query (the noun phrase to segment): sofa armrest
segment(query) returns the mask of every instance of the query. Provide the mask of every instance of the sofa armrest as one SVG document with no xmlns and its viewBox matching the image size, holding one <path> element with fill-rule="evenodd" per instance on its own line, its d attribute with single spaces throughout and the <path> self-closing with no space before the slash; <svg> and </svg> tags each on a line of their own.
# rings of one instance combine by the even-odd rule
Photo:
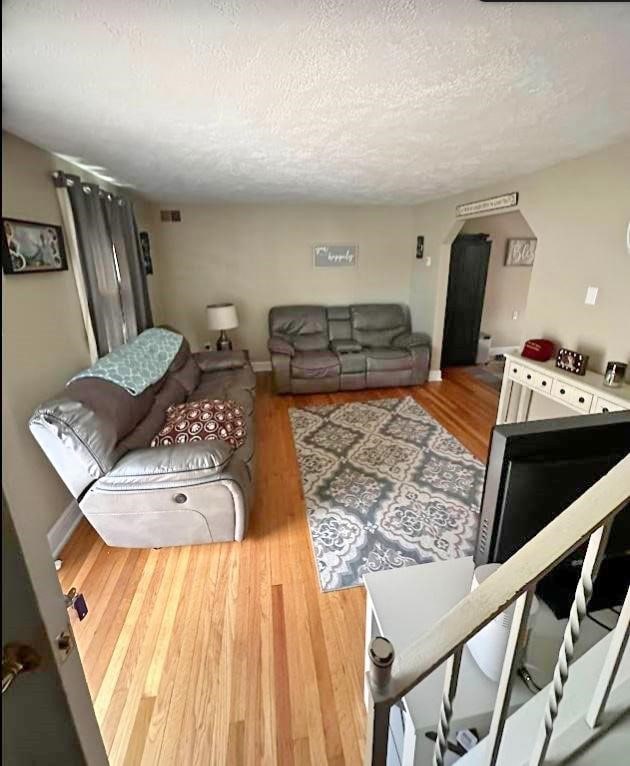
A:
<svg viewBox="0 0 630 766">
<path fill-rule="evenodd" d="M 295 350 L 293 346 L 283 337 L 279 335 L 272 335 L 268 341 L 268 350 L 273 354 L 280 354 L 290 356 L 294 356 Z"/>
<path fill-rule="evenodd" d="M 162 486 L 169 485 L 174 486 L 207 480 L 217 479 L 223 475 L 233 455 L 233 448 L 223 440 L 213 440 L 132 450 L 120 459 L 106 475 L 99 480 L 100 489 L 116 489 L 140 483 L 145 486 L 147 481 Z"/>
<path fill-rule="evenodd" d="M 404 333 L 395 337 L 392 342 L 392 345 L 397 348 L 409 349 L 422 346 L 429 346 L 431 341 L 429 335 L 425 333 L 419 333 L 413 332 L 411 333 Z"/>
<path fill-rule="evenodd" d="M 247 360 L 245 353 L 242 351 L 203 351 L 194 353 L 193 357 L 202 372 L 211 372 L 241 368 L 246 366 Z"/>
<path fill-rule="evenodd" d="M 343 353 L 360 352 L 362 349 L 362 345 L 358 341 L 351 339 L 338 339 L 330 341 L 330 349 L 336 353 Z"/>
</svg>

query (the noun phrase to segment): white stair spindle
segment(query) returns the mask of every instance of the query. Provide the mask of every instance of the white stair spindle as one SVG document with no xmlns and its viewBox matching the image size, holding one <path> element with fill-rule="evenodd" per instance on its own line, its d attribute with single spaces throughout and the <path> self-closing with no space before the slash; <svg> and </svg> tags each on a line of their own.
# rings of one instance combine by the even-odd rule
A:
<svg viewBox="0 0 630 766">
<path fill-rule="evenodd" d="M 494 766 L 497 760 L 505 723 L 508 713 L 511 692 L 518 664 L 521 660 L 527 633 L 527 625 L 535 588 L 532 586 L 519 597 L 516 603 L 507 644 L 505 658 L 499 682 L 494 711 L 487 740 L 488 766 Z"/>
<path fill-rule="evenodd" d="M 611 643 L 585 720 L 592 729 L 599 726 L 624 652 L 630 636 L 630 589 L 628 589 L 622 609 L 619 615 L 618 621 L 613 634 Z"/>
<path fill-rule="evenodd" d="M 433 766 L 443 766 L 444 753 L 446 752 L 451 716 L 452 718 L 453 702 L 456 692 L 463 648 L 461 644 L 447 660 L 442 700 L 440 711 L 434 752 L 433 757 Z"/>
<path fill-rule="evenodd" d="M 591 535 L 579 579 L 555 669 L 547 703 L 543 719 L 530 761 L 530 766 L 541 766 L 544 762 L 569 673 L 569 667 L 574 655 L 574 648 L 579 636 L 581 623 L 587 613 L 587 608 L 593 589 L 593 582 L 596 576 L 605 550 L 612 521 L 608 521 Z"/>
</svg>

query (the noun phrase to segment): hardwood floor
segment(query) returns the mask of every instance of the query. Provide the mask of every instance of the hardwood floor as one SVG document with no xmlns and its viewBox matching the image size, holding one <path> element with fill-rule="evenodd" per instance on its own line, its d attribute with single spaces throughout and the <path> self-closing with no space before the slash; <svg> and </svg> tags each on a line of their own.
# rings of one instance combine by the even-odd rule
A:
<svg viewBox="0 0 630 766">
<path fill-rule="evenodd" d="M 485 461 L 490 430 L 496 416 L 497 393 L 461 370 L 450 370 L 443 381 L 421 387 L 293 397 L 273 396 L 269 375 L 259 375 L 257 410 L 257 489 L 250 529 L 245 542 L 155 550 L 108 549 L 84 520 L 62 554 L 64 563 L 59 575 L 65 592 L 73 585 L 85 594 L 90 612 L 83 622 L 74 621 L 75 634 L 111 764 L 273 764 L 361 764 L 364 720 L 362 693 L 365 594 L 361 587 L 322 595 L 317 582 L 287 411 L 289 407 L 411 395 L 478 457 Z"/>
</svg>

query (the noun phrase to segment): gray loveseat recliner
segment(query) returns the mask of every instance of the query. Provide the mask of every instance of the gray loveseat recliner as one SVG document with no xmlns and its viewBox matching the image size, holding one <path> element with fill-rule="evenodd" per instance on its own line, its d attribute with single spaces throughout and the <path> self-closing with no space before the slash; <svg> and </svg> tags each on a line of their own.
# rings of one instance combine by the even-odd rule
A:
<svg viewBox="0 0 630 766">
<path fill-rule="evenodd" d="M 192 354 L 187 340 L 183 338 L 180 348 L 164 377 L 135 397 L 124 388 L 101 378 L 91 377 L 74 380 L 54 399 L 39 406 L 30 420 L 30 429 L 45 453 L 78 502 L 83 513 L 106 543 L 111 546 L 145 548 L 242 540 L 245 534 L 252 497 L 254 453 L 254 418 L 255 376 L 243 353 L 207 352 Z M 236 450 L 224 441 L 206 441 L 150 448 L 150 441 L 162 426 L 168 405 L 205 399 L 233 399 L 244 408 L 247 428 L 246 442 Z"/>
<path fill-rule="evenodd" d="M 319 306 L 275 306 L 269 312 L 269 347 L 275 386 L 278 393 L 307 393 L 394 386 L 418 385 L 425 382 L 428 376 L 430 357 L 430 339 L 425 333 L 412 333 L 408 307 L 397 304 L 361 304 L 357 305 L 329 307 Z"/>
</svg>

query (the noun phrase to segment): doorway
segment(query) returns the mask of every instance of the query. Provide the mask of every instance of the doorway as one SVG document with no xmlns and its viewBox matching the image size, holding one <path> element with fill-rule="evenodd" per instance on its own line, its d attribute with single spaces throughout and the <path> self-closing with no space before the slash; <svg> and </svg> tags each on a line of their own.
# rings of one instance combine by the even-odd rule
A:
<svg viewBox="0 0 630 766">
<path fill-rule="evenodd" d="M 452 244 L 445 310 L 443 350 L 440 367 L 464 366 L 495 389 L 501 389 L 502 361 L 504 353 L 516 353 L 522 347 L 526 331 L 525 316 L 533 263 L 537 241 L 536 235 L 519 210 L 466 220 Z M 533 260 L 529 262 L 515 262 L 509 257 L 510 249 L 514 244 L 532 247 Z M 461 256 L 462 249 L 468 254 Z"/>
<path fill-rule="evenodd" d="M 491 246 L 486 233 L 460 233 L 452 243 L 445 315 L 441 362 L 441 367 L 473 365 L 477 355 Z"/>
</svg>

